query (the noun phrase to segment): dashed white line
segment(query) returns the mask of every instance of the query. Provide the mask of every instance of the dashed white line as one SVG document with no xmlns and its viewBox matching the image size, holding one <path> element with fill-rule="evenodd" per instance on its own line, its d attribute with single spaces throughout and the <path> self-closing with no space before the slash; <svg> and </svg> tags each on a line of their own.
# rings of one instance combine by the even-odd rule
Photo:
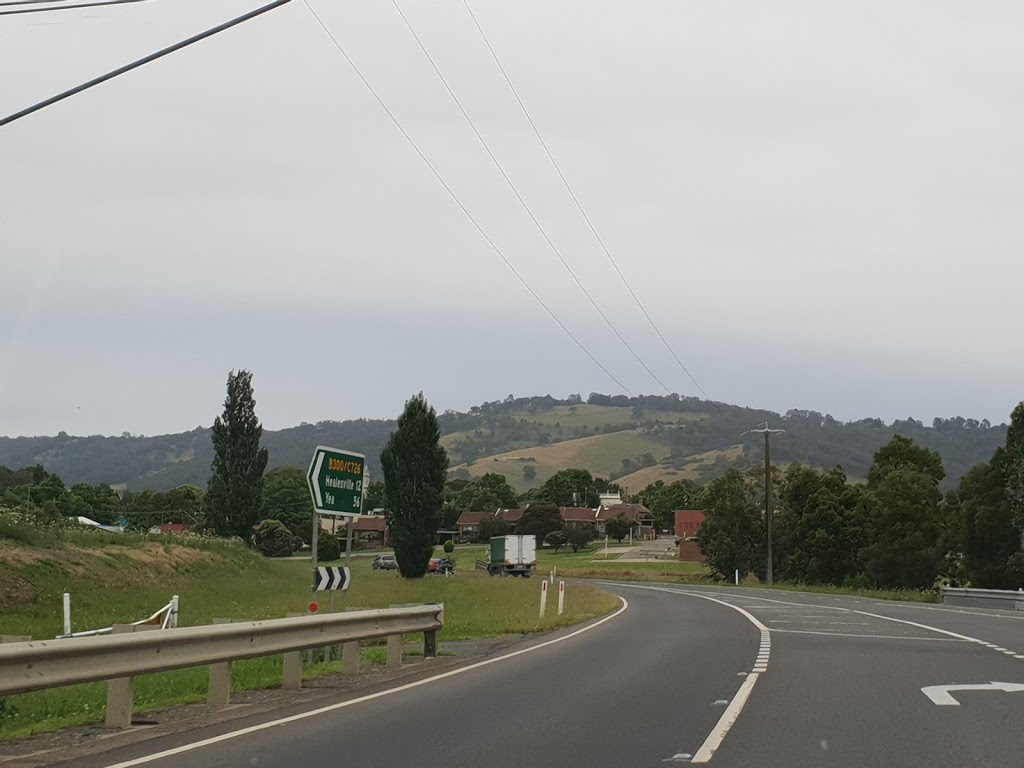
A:
<svg viewBox="0 0 1024 768">
<path fill-rule="evenodd" d="M 768 651 L 759 654 L 752 671 L 746 678 L 711 732 L 692 758 L 691 763 L 696 764 L 708 763 L 738 718 L 750 695 L 760 675 L 767 671 Z M 760 631 L 762 647 L 770 643 L 770 630 L 754 616 L 740 606 L 706 595 L 676 589 L 630 584 L 614 583 L 615 587 L 620 588 L 624 587 L 672 593 L 704 599 L 732 609 L 740 613 Z"/>
</svg>

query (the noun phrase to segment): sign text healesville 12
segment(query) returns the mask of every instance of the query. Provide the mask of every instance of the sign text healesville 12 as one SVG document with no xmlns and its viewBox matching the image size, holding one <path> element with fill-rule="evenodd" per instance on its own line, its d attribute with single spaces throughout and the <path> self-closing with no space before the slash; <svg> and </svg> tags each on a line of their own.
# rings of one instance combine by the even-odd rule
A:
<svg viewBox="0 0 1024 768">
<path fill-rule="evenodd" d="M 318 445 L 313 456 L 307 477 L 314 507 L 319 514 L 339 516 L 357 516 L 361 514 L 365 474 L 365 455 Z"/>
</svg>

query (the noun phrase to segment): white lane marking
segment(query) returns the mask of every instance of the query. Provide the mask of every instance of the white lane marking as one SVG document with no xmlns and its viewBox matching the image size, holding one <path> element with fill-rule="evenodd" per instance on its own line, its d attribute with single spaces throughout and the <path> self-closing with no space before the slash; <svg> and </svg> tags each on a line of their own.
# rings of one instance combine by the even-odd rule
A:
<svg viewBox="0 0 1024 768">
<path fill-rule="evenodd" d="M 759 676 L 759 672 L 752 672 L 744 681 L 736 695 L 726 709 L 711 733 L 692 758 L 691 763 L 696 764 L 707 763 L 712 757 L 739 716 Z"/>
<path fill-rule="evenodd" d="M 956 613 L 974 616 L 988 617 L 1017 620 L 1024 620 L 1024 616 L 1001 614 L 996 614 L 979 612 L 975 610 L 969 610 L 930 606 L 910 603 L 892 602 L 876 602 L 872 604 L 877 607 L 909 608 L 934 611 Z"/>
<path fill-rule="evenodd" d="M 960 640 L 974 643 L 991 648 L 997 647 L 980 639 L 964 635 L 925 624 L 855 609 L 835 607 L 830 609 L 858 614 L 886 621 L 908 625 L 949 636 Z M 742 595 L 743 599 L 747 599 L 789 605 L 807 607 L 803 604 L 786 602 L 765 598 L 759 598 L 748 595 Z M 692 592 L 680 592 L 686 594 L 696 594 Z"/>
<path fill-rule="evenodd" d="M 720 699 L 713 702 L 713 706 L 723 706 L 727 704 L 728 704 L 728 700 Z"/>
<path fill-rule="evenodd" d="M 939 706 L 960 706 L 959 702 L 951 695 L 950 691 L 986 691 L 995 690 L 1007 692 L 1019 692 L 1024 691 L 1024 684 L 998 682 L 994 681 L 988 684 L 969 684 L 928 686 L 920 690 L 935 704 Z"/>
<path fill-rule="evenodd" d="M 773 633 L 778 632 L 790 634 L 802 634 L 854 638 L 909 640 L 932 642 L 967 642 L 963 640 L 952 638 L 943 638 L 902 636 L 859 634 L 836 632 L 818 631 L 787 629 L 772 629 Z"/>
<path fill-rule="evenodd" d="M 904 624 L 915 627 L 928 630 L 966 641 L 978 644 L 985 644 L 982 640 L 950 631 L 927 625 L 907 620 L 895 618 L 858 610 L 851 610 L 851 612 L 892 622 Z"/>
<path fill-rule="evenodd" d="M 749 697 L 760 674 L 767 671 L 768 653 L 759 654 L 752 671 L 744 681 L 714 728 L 694 755 L 690 763 L 699 764 L 708 762 L 719 747 L 739 716 Z M 770 630 L 754 616 L 741 607 L 707 595 L 675 589 L 631 584 L 599 582 L 619 588 L 625 587 L 672 593 L 704 599 L 732 609 L 740 613 L 761 632 L 761 643 L 770 642 Z"/>
<path fill-rule="evenodd" d="M 884 622 L 892 622 L 934 632 L 971 643 L 994 649 L 998 646 L 968 635 L 962 635 L 956 632 L 952 632 L 916 622 L 911 622 L 903 618 L 897 618 L 854 608 L 823 606 L 819 607 L 827 607 L 831 610 L 840 610 L 850 613 L 858 613 L 863 616 L 869 616 L 873 618 L 880 618 Z M 775 600 L 765 597 L 757 597 L 745 595 L 737 595 L 737 599 L 754 600 L 782 605 L 793 605 L 801 607 L 809 607 L 804 603 L 797 603 Z M 680 594 L 695 595 L 696 593 L 677 590 Z M 964 611 L 973 615 L 981 615 L 970 611 Z M 780 633 L 785 630 L 775 630 Z"/>
<path fill-rule="evenodd" d="M 412 689 L 541 649 L 570 639 L 593 629 L 619 616 L 627 610 L 629 606 L 627 599 L 619 596 L 622 606 L 615 612 L 593 623 L 566 635 L 529 647 L 392 688 L 283 718 L 271 721 L 137 758 L 110 765 L 105 768 L 127 768 L 152 762 L 253 733 L 323 714 Z"/>
<path fill-rule="evenodd" d="M 840 607 L 829 607 L 829 609 L 862 615 L 887 621 L 904 624 L 935 632 L 966 641 L 989 647 L 995 646 L 979 639 L 917 622 L 882 615 L 860 610 Z M 807 607 L 803 604 L 787 602 L 765 598 L 760 598 L 747 595 L 743 595 L 743 599 L 747 599 L 794 606 Z M 683 594 L 697 594 L 695 593 L 676 590 Z"/>
</svg>

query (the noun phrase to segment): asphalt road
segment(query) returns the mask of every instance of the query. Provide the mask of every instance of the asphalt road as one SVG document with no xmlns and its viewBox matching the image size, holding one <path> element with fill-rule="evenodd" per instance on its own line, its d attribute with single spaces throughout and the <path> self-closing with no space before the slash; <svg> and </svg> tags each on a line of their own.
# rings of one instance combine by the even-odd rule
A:
<svg viewBox="0 0 1024 768">
<path fill-rule="evenodd" d="M 497 768 L 535 766 L 662 766 L 710 759 L 711 766 L 845 766 L 1024 766 L 1024 692 L 993 688 L 991 682 L 1024 684 L 1024 617 L 1009 614 L 762 590 L 708 589 L 646 585 L 608 585 L 629 601 L 626 611 L 586 631 L 523 653 L 381 696 L 357 698 L 330 710 L 270 726 L 259 720 L 166 737 L 74 764 L 81 767 L 152 765 L 158 768 L 316 768 L 339 765 Z M 937 705 L 921 688 L 957 684 L 987 688 L 949 692 L 960 705 Z"/>
</svg>

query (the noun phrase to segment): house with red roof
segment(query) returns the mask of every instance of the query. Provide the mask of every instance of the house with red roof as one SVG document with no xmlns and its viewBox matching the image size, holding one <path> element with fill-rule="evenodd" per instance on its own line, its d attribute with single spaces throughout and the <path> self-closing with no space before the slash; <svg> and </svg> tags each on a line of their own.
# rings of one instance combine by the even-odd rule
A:
<svg viewBox="0 0 1024 768">
<path fill-rule="evenodd" d="M 596 529 L 597 522 L 596 517 L 597 509 L 586 507 L 561 507 L 560 512 L 562 520 L 566 527 L 590 526 Z"/>
<path fill-rule="evenodd" d="M 456 522 L 456 527 L 458 531 L 458 537 L 460 542 L 473 541 L 479 534 L 481 521 L 486 517 L 493 516 L 494 513 L 479 511 L 463 511 Z"/>
<path fill-rule="evenodd" d="M 595 518 L 599 535 L 605 533 L 607 521 L 622 515 L 633 525 L 635 530 L 634 537 L 642 540 L 653 539 L 657 537 L 656 521 L 652 512 L 645 506 L 641 504 L 620 503 L 609 506 L 603 505 L 596 510 Z"/>
</svg>

